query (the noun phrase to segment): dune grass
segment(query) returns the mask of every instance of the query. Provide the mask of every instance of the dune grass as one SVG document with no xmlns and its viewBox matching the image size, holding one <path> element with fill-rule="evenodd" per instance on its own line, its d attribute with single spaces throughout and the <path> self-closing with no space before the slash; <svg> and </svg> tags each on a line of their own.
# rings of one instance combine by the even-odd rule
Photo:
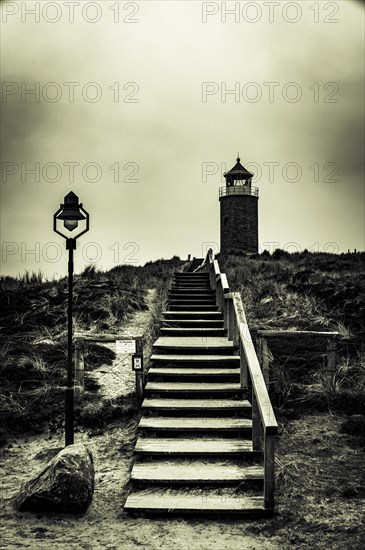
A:
<svg viewBox="0 0 365 550">
<path fill-rule="evenodd" d="M 272 254 L 266 253 L 253 257 L 245 257 L 233 255 L 220 258 L 221 270 L 226 272 L 232 290 L 240 292 L 252 334 L 257 342 L 258 329 L 333 331 L 338 331 L 338 348 L 337 365 L 333 380 L 329 383 L 324 374 L 326 355 L 326 338 L 308 337 L 269 339 L 268 344 L 271 357 L 271 381 L 270 390 L 275 405 L 283 414 L 289 416 L 308 411 L 338 410 L 344 412 L 365 413 L 365 253 L 339 255 L 307 252 L 290 254 L 284 251 L 277 250 Z"/>
<path fill-rule="evenodd" d="M 21 277 L 0 277 L 0 324 L 1 328 L 0 341 L 0 412 L 2 419 L 0 440 L 5 441 L 7 436 L 20 431 L 34 432 L 57 426 L 63 410 L 64 390 L 66 379 L 67 333 L 67 279 L 47 280 L 43 275 L 25 272 Z M 98 270 L 93 264 L 74 277 L 74 331 L 107 332 L 117 332 L 135 311 L 146 309 L 145 296 L 149 288 L 160 288 L 159 299 L 163 301 L 163 295 L 174 270 L 180 268 L 183 263 L 176 257 L 171 260 L 162 260 L 150 262 L 143 267 L 120 265 L 106 272 Z M 95 368 L 103 364 L 110 364 L 115 354 L 104 346 L 87 342 L 85 370 Z"/>
</svg>

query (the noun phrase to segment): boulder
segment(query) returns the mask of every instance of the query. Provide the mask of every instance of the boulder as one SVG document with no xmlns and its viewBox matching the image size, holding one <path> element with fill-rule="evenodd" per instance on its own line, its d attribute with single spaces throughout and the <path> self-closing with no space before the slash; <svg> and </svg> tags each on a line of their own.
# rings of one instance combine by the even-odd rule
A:
<svg viewBox="0 0 365 550">
<path fill-rule="evenodd" d="M 94 471 L 92 454 L 86 446 L 78 444 L 68 446 L 56 455 L 38 475 L 23 485 L 15 498 L 15 505 L 19 511 L 42 512 L 50 512 L 76 514 L 84 513 L 91 503 L 94 489 Z"/>
</svg>

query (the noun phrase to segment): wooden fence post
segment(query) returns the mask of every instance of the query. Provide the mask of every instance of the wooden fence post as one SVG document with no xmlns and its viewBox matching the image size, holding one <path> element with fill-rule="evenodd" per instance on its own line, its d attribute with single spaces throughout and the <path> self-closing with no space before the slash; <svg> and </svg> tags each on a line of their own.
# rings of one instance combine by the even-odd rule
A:
<svg viewBox="0 0 365 550">
<path fill-rule="evenodd" d="M 141 362 L 142 366 L 142 370 L 135 370 L 136 395 L 139 401 L 142 401 L 144 392 L 145 380 L 145 375 L 143 365 L 143 346 L 142 337 L 135 337 L 136 347 L 136 356 L 140 356 L 142 358 Z"/>
<path fill-rule="evenodd" d="M 327 340 L 327 350 L 326 373 L 326 379 L 329 384 L 333 384 L 333 381 L 336 369 L 337 355 L 337 344 L 336 337 L 332 337 Z"/>
<path fill-rule="evenodd" d="M 136 393 L 137 397 L 140 402 L 143 399 L 144 381 L 143 371 L 139 371 L 135 370 Z"/>
</svg>

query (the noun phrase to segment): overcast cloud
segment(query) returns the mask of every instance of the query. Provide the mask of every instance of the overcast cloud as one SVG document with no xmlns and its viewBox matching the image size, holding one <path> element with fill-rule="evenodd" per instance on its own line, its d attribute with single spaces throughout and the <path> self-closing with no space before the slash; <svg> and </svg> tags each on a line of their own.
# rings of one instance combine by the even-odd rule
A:
<svg viewBox="0 0 365 550">
<path fill-rule="evenodd" d="M 77 270 L 94 259 L 103 270 L 123 261 L 143 263 L 161 257 L 202 255 L 208 243 L 219 243 L 219 211 L 218 190 L 222 183 L 222 171 L 232 168 L 238 151 L 244 165 L 254 171 L 260 191 L 259 208 L 260 243 L 261 249 L 297 243 L 300 248 L 342 251 L 364 248 L 364 55 L 364 4 L 349 0 L 329 3 L 325 12 L 323 3 L 282 1 L 275 9 L 261 2 L 241 2 L 238 14 L 224 16 L 224 7 L 233 8 L 235 2 L 153 1 L 129 2 L 111 2 L 80 2 L 75 7 L 74 22 L 70 22 L 70 8 L 63 1 L 39 14 L 39 22 L 26 11 L 34 2 L 2 2 L 2 138 L 2 161 L 1 206 L 2 274 L 42 269 L 48 276 L 65 272 L 66 258 L 63 241 L 52 232 L 52 216 L 70 189 L 77 193 L 91 217 L 91 231 L 82 237 L 76 259 Z M 39 83 L 40 98 L 20 92 L 34 87 Z M 39 162 L 39 177 L 23 172 Z M 70 163 L 76 163 L 73 183 Z M 309 7 L 318 4 L 318 12 Z"/>
</svg>

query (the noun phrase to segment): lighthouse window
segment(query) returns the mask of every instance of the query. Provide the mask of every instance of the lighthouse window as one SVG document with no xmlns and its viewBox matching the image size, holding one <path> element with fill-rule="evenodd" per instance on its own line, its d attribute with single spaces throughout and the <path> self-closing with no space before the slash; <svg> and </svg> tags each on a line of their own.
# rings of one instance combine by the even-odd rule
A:
<svg viewBox="0 0 365 550">
<path fill-rule="evenodd" d="M 228 225 L 229 220 L 228 216 L 225 216 L 223 220 L 223 223 L 226 228 Z"/>
</svg>

